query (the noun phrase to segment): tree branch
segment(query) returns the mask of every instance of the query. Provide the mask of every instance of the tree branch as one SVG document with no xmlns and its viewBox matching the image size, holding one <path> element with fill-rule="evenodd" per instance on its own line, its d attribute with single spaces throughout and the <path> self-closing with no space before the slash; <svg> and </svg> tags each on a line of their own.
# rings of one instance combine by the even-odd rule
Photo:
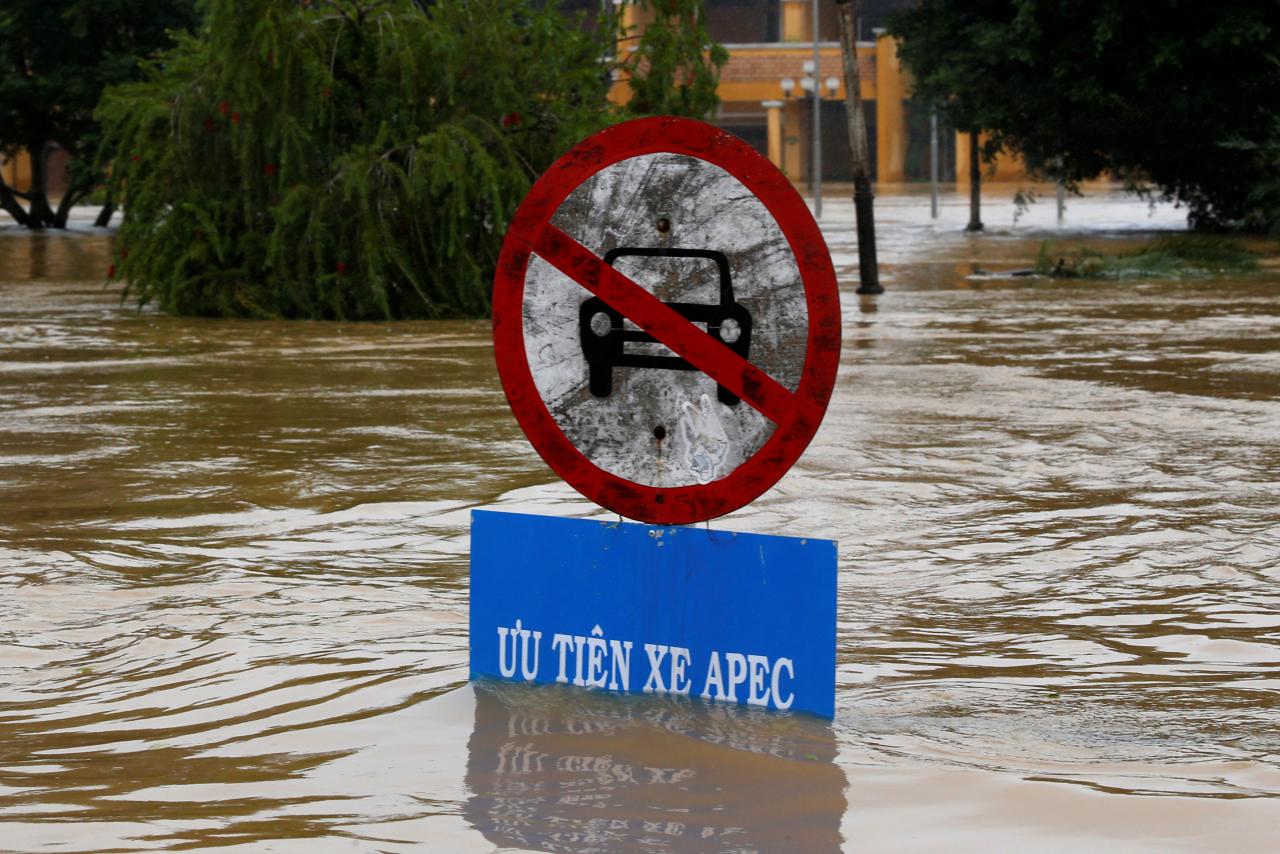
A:
<svg viewBox="0 0 1280 854">
<path fill-rule="evenodd" d="M 57 228 L 65 229 L 71 207 L 87 195 L 91 188 L 91 184 L 85 180 L 73 184 L 67 188 L 62 197 L 53 218 L 53 225 Z"/>
<path fill-rule="evenodd" d="M 20 226 L 30 226 L 30 218 L 27 213 L 18 202 L 14 195 L 16 191 L 11 188 L 0 177 L 0 205 Z"/>
<path fill-rule="evenodd" d="M 94 223 L 95 227 L 102 228 L 108 227 L 114 214 L 116 207 L 112 194 L 108 191 L 106 201 Z"/>
</svg>

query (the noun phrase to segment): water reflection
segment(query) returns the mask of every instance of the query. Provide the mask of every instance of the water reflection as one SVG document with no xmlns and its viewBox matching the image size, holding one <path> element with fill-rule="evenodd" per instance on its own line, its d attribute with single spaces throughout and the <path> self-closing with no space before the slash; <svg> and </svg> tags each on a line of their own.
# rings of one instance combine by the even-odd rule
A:
<svg viewBox="0 0 1280 854">
<path fill-rule="evenodd" d="M 0 213 L 0 281 L 57 281 L 78 280 L 102 283 L 106 280 L 108 268 L 112 261 L 111 252 L 115 233 L 104 229 L 87 229 L 83 222 L 75 223 L 72 231 L 50 230 L 34 233 L 12 224 L 5 214 Z"/>
<path fill-rule="evenodd" d="M 835 764 L 836 740 L 830 725 L 805 715 L 779 715 L 673 699 L 623 698 L 572 690 L 487 683 L 476 687 L 476 723 L 469 745 L 466 784 L 472 793 L 464 814 L 495 846 L 578 853 L 626 850 L 662 852 L 835 851 L 841 846 L 840 822 L 846 808 L 844 772 Z"/>
</svg>

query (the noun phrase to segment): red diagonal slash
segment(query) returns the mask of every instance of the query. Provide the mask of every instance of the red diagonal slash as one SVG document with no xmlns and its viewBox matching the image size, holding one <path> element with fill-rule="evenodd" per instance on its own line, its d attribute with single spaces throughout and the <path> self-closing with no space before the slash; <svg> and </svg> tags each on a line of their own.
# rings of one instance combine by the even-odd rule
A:
<svg viewBox="0 0 1280 854">
<path fill-rule="evenodd" d="M 776 424 L 786 423 L 797 416 L 798 398 L 773 378 L 692 323 L 627 276 L 620 273 L 568 234 L 548 223 L 532 248 L 534 252 L 629 319 L 645 332 L 752 406 Z"/>
</svg>

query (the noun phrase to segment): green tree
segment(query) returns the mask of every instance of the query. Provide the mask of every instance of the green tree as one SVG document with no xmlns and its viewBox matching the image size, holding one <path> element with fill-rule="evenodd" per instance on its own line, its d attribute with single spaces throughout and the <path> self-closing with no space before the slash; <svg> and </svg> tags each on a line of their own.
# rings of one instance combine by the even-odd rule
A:
<svg viewBox="0 0 1280 854">
<path fill-rule="evenodd" d="M 663 114 L 708 119 L 719 105 L 718 87 L 721 70 L 728 60 L 728 51 L 713 39 L 705 25 L 705 0 L 642 0 L 639 6 L 650 18 L 638 35 L 627 33 L 620 45 L 620 64 L 627 72 L 632 96 L 627 105 L 628 112 L 634 115 Z"/>
<path fill-rule="evenodd" d="M 85 197 L 102 178 L 91 166 L 98 147 L 98 126 L 92 113 L 105 86 L 138 77 L 138 59 L 172 43 L 167 31 L 195 24 L 195 0 L 7 0 L 0 7 L 0 153 L 12 158 L 25 149 L 32 158 L 32 187 L 23 193 L 0 180 L 0 206 L 19 223 L 33 228 L 65 227 L 70 207 Z M 49 199 L 49 157 L 59 146 L 69 153 L 70 182 L 55 211 Z"/>
<path fill-rule="evenodd" d="M 118 266 L 132 298 L 181 314 L 338 318 L 477 316 L 487 313 L 492 275 L 508 221 L 533 180 L 573 143 L 612 120 L 607 96 L 614 29 L 610 17 L 595 28 L 580 28 L 552 4 L 530 0 L 476 0 L 436 3 L 401 0 L 207 0 L 203 28 L 150 66 L 145 81 L 110 89 L 100 110 L 110 149 L 122 153 L 112 168 L 113 187 L 123 196 L 126 215 L 117 244 Z"/>
<path fill-rule="evenodd" d="M 1271 114 L 1271 133 L 1262 140 L 1233 139 L 1228 146 L 1235 149 L 1244 157 L 1255 158 L 1262 164 L 1263 174 L 1260 181 L 1249 194 L 1249 201 L 1252 206 L 1254 220 L 1261 229 L 1272 235 L 1280 236 L 1280 112 Z"/>
<path fill-rule="evenodd" d="M 1280 96 L 1280 3 L 1226 0 L 1209 5 L 1170 0 L 1135 3 L 1124 0 L 925 0 L 891 17 L 888 29 L 900 40 L 900 56 L 915 80 L 914 98 L 937 103 L 956 128 L 980 128 L 988 133 L 987 155 L 1002 147 L 1021 155 L 1032 169 L 1072 184 L 1109 171 L 1138 187 L 1153 184 L 1158 195 L 1187 205 L 1192 224 L 1199 227 L 1256 227 L 1260 213 L 1253 190 L 1269 175 L 1263 149 Z"/>
</svg>

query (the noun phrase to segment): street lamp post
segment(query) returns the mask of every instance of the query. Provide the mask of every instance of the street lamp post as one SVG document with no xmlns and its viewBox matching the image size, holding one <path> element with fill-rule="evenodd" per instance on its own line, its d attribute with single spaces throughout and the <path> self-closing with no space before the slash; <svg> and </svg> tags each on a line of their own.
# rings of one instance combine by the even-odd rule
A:
<svg viewBox="0 0 1280 854">
<path fill-rule="evenodd" d="M 820 118 L 821 104 L 825 97 L 836 98 L 840 84 L 839 78 L 832 76 L 822 82 L 817 77 L 817 65 L 812 61 L 806 61 L 803 66 L 805 76 L 799 80 L 800 98 L 810 97 L 812 101 L 814 119 L 812 125 L 813 138 L 812 143 L 811 188 L 814 200 L 814 210 L 815 218 L 820 218 L 822 214 L 822 181 L 823 151 L 821 141 L 821 123 Z M 778 81 L 785 99 L 790 99 L 797 86 L 795 78 L 787 77 Z M 826 89 L 825 96 L 823 90 L 824 84 Z"/>
<path fill-rule="evenodd" d="M 1059 173 L 1059 177 L 1056 182 L 1056 197 L 1057 221 L 1060 225 L 1064 222 L 1065 208 L 1065 183 L 1061 175 L 1063 167 L 1063 157 L 1058 157 L 1056 163 Z"/>
<path fill-rule="evenodd" d="M 939 215 L 939 137 L 937 108 L 933 107 L 930 112 L 930 173 L 931 195 L 931 217 L 936 220 Z"/>
<path fill-rule="evenodd" d="M 821 94 L 819 82 L 820 59 L 819 46 L 819 0 L 812 0 L 811 16 L 812 20 L 813 53 L 812 68 L 808 70 L 812 78 L 813 116 L 812 130 L 813 134 L 813 189 L 815 218 L 820 220 L 822 213 L 822 176 L 821 109 Z"/>
</svg>

